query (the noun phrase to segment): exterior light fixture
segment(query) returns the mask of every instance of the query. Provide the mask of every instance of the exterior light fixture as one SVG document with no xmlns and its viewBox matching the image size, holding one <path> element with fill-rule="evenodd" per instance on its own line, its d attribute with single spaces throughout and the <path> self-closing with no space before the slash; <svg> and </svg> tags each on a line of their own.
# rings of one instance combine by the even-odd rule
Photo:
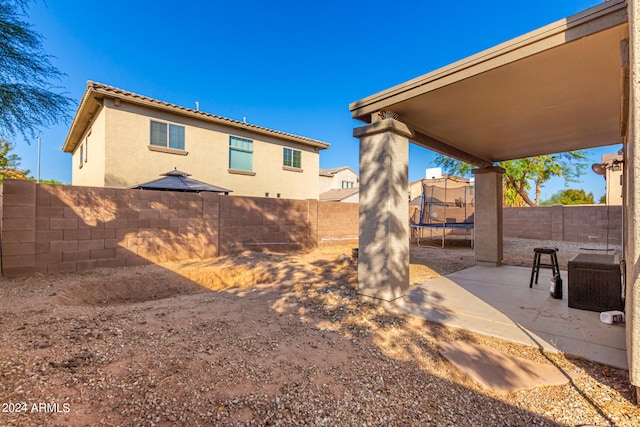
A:
<svg viewBox="0 0 640 427">
<path fill-rule="evenodd" d="M 599 175 L 604 176 L 607 169 L 617 171 L 621 169 L 621 165 L 625 162 L 622 160 L 614 160 L 610 163 L 607 162 L 599 164 L 592 164 L 591 168 L 593 172 Z"/>
</svg>

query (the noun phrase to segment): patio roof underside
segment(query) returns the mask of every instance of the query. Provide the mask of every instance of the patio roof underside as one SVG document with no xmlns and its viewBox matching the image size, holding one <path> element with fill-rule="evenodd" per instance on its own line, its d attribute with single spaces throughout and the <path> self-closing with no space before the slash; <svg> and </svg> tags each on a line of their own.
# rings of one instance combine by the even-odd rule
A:
<svg viewBox="0 0 640 427">
<path fill-rule="evenodd" d="M 351 104 L 353 118 L 369 123 L 378 111 L 392 111 L 416 133 L 412 142 L 479 166 L 504 160 L 582 149 L 621 143 L 626 112 L 627 47 L 628 31 L 626 1 L 614 0 L 552 24 L 473 56 Z"/>
</svg>

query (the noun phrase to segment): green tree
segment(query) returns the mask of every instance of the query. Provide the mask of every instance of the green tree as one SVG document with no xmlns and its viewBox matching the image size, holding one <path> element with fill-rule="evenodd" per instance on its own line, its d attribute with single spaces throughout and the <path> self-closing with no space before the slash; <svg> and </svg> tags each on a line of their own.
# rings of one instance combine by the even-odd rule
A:
<svg viewBox="0 0 640 427">
<path fill-rule="evenodd" d="M 549 200 L 541 204 L 546 205 L 555 205 L 559 204 L 564 205 L 593 204 L 594 204 L 594 197 L 592 192 L 587 194 L 584 189 L 564 189 L 552 195 Z"/>
<path fill-rule="evenodd" d="M 12 136 L 20 134 L 29 142 L 41 127 L 61 123 L 68 118 L 72 100 L 68 97 L 57 92 L 59 88 L 51 82 L 59 81 L 63 75 L 51 62 L 52 57 L 43 52 L 43 37 L 33 29 L 31 25 L 25 21 L 30 0 L 0 0 L 0 136 Z"/>
<path fill-rule="evenodd" d="M 586 168 L 588 157 L 583 151 L 572 151 L 572 152 L 544 155 L 520 159 L 503 161 L 497 165 L 505 169 L 504 180 L 504 205 L 509 206 L 538 206 L 540 202 L 540 196 L 542 188 L 546 182 L 555 176 L 564 178 L 565 182 L 575 182 Z M 442 167 L 447 173 L 462 176 L 469 176 L 473 167 L 463 162 L 439 154 L 434 161 L 437 165 Z M 535 192 L 534 201 L 528 195 L 533 188 Z"/>
<path fill-rule="evenodd" d="M 13 144 L 6 140 L 0 138 L 0 183 L 5 179 L 28 179 L 29 170 L 23 170 L 19 168 L 21 158 L 14 153 L 11 153 L 14 147 Z"/>
</svg>

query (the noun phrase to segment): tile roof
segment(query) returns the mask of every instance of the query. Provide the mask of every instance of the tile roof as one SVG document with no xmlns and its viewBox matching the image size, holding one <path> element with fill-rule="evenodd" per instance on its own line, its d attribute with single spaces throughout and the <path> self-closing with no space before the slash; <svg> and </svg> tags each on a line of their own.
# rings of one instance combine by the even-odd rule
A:
<svg viewBox="0 0 640 427">
<path fill-rule="evenodd" d="M 323 193 L 319 195 L 319 200 L 324 201 L 339 201 L 358 193 L 359 193 L 359 188 L 355 187 L 356 188 L 334 189 L 330 190 Z"/>
<path fill-rule="evenodd" d="M 102 96 L 109 96 L 129 102 L 144 105 L 148 107 L 170 111 L 174 113 L 184 115 L 219 124 L 242 129 L 279 138 L 320 149 L 330 148 L 330 144 L 325 142 L 244 122 L 180 106 L 148 97 L 101 83 L 88 81 L 86 89 L 72 123 L 66 140 L 63 146 L 63 152 L 73 152 L 91 118 L 82 117 L 85 113 L 91 116 L 91 112 L 85 109 L 90 104 L 89 99 L 98 99 Z"/>
<path fill-rule="evenodd" d="M 349 169 L 357 175 L 357 173 L 352 169 L 348 166 L 343 166 L 334 168 L 326 169 L 320 169 L 320 175 L 330 177 L 343 170 Z"/>
</svg>

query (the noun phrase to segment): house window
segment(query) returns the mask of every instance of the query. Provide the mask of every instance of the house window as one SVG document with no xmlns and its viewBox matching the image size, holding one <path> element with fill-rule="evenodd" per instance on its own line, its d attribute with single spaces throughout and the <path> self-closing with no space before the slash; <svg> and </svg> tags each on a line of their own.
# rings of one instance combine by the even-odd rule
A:
<svg viewBox="0 0 640 427">
<path fill-rule="evenodd" d="M 181 150 L 184 150 L 185 144 L 185 130 L 184 126 L 175 125 L 161 122 L 151 121 L 151 145 Z"/>
<path fill-rule="evenodd" d="M 84 162 L 84 145 L 80 145 L 79 162 L 79 166 L 82 167 Z"/>
<path fill-rule="evenodd" d="M 85 164 L 88 160 L 88 146 L 89 138 L 87 135 L 87 138 L 85 140 L 85 145 L 84 160 Z"/>
<path fill-rule="evenodd" d="M 230 135 L 229 146 L 229 168 L 232 169 L 244 171 L 253 171 L 253 141 L 247 139 L 231 136 Z"/>
<path fill-rule="evenodd" d="M 301 168 L 301 151 L 288 148 L 283 148 L 283 166 L 295 168 Z"/>
<path fill-rule="evenodd" d="M 342 181 L 342 187 L 343 189 L 348 188 L 354 188 L 354 182 L 348 181 Z"/>
</svg>

